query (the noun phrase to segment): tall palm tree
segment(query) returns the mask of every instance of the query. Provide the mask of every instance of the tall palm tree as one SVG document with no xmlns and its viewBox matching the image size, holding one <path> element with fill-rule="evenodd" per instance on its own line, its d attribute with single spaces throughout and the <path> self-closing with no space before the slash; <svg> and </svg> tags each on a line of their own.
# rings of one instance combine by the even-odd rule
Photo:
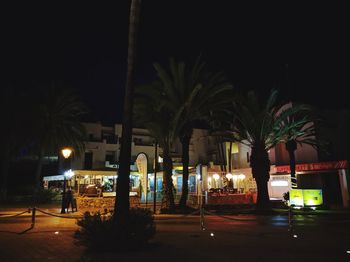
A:
<svg viewBox="0 0 350 262">
<path fill-rule="evenodd" d="M 57 154 L 62 147 L 69 146 L 73 148 L 76 155 L 79 155 L 84 149 L 84 141 L 86 137 L 84 126 L 80 123 L 80 117 L 86 113 L 86 109 L 78 97 L 71 91 L 67 89 L 59 88 L 53 84 L 51 87 L 42 91 L 38 101 L 33 100 L 33 122 L 32 136 L 34 137 L 36 151 L 38 158 L 38 162 L 35 175 L 35 191 L 37 192 L 41 186 L 41 172 L 43 165 L 45 156 L 49 154 Z"/>
<path fill-rule="evenodd" d="M 276 105 L 277 95 L 277 91 L 273 90 L 270 95 L 265 104 L 259 103 L 257 96 L 254 92 L 249 92 L 247 96 L 241 96 L 234 101 L 234 107 L 236 119 L 232 135 L 237 140 L 251 148 L 250 165 L 252 169 L 252 173 L 257 185 L 258 192 L 257 203 L 257 209 L 269 209 L 270 205 L 267 184 L 269 179 L 270 163 L 268 154 L 268 150 L 283 140 L 290 131 L 294 128 L 298 128 L 306 123 L 304 119 L 296 122 L 290 123 L 285 120 L 301 111 L 304 110 L 304 106 L 300 105 L 292 107 L 286 108 Z"/>
<path fill-rule="evenodd" d="M 320 118 L 315 116 L 314 111 L 312 108 L 305 105 L 303 110 L 291 116 L 286 118 L 285 121 L 287 126 L 294 126 L 289 130 L 284 139 L 285 147 L 289 155 L 290 167 L 292 187 L 297 187 L 296 173 L 295 170 L 296 166 L 295 155 L 295 151 L 297 150 L 298 144 L 302 146 L 304 144 L 310 145 L 316 149 L 324 150 L 324 142 L 316 138 L 315 124 L 320 122 Z M 287 104 L 287 106 L 294 106 L 291 104 Z"/>
<path fill-rule="evenodd" d="M 27 138 L 22 132 L 28 127 L 28 118 L 27 111 L 24 105 L 24 93 L 14 86 L 9 84 L 1 87 L 0 94 L 0 113 L 2 121 L 4 124 L 1 129 L 2 133 L 0 140 L 1 147 L 0 154 L 0 200 L 6 200 L 7 196 L 7 185 L 8 173 L 12 159 L 18 155 L 19 148 L 25 144 Z"/>
<path fill-rule="evenodd" d="M 231 97 L 232 85 L 228 83 L 224 76 L 220 73 L 212 73 L 207 71 L 204 64 L 199 57 L 193 66 L 188 66 L 183 62 L 176 62 L 174 59 L 170 59 L 169 71 L 165 69 L 156 63 L 154 65 L 159 79 L 163 86 L 163 90 L 167 99 L 167 105 L 174 115 L 174 127 L 177 131 L 182 147 L 183 180 L 182 187 L 182 193 L 180 201 L 180 206 L 185 208 L 188 196 L 189 160 L 189 147 L 195 123 L 201 121 L 207 121 L 212 111 L 219 110 L 224 106 L 231 102 Z"/>
<path fill-rule="evenodd" d="M 170 211 L 174 210 L 175 206 L 173 193 L 172 170 L 173 169 L 172 160 L 170 153 L 171 146 L 176 136 L 176 128 L 172 125 L 174 124 L 172 112 L 168 108 L 168 102 L 164 95 L 163 86 L 160 82 L 155 82 L 150 85 L 138 86 L 136 90 L 135 103 L 135 122 L 140 125 L 146 128 L 159 144 L 163 151 L 163 185 L 164 191 L 162 203 L 162 207 Z"/>
<path fill-rule="evenodd" d="M 137 34 L 138 30 L 141 4 L 141 0 L 131 0 L 129 23 L 128 50 L 127 71 L 127 75 L 124 102 L 122 130 L 122 137 L 120 155 L 119 163 L 120 163 L 117 182 L 117 188 L 115 204 L 115 215 L 114 217 L 117 227 L 122 235 L 127 234 L 129 215 L 129 209 L 130 205 L 129 200 L 129 182 L 131 154 L 132 124 L 133 103 L 134 83 L 134 77 L 136 53 Z"/>
</svg>

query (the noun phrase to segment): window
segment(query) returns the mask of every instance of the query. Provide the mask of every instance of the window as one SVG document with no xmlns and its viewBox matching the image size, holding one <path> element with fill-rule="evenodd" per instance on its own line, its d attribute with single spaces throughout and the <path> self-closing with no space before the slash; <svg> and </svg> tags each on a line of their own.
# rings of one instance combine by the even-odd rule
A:
<svg viewBox="0 0 350 262">
<path fill-rule="evenodd" d="M 93 159 L 93 153 L 91 152 L 85 152 L 84 159 L 84 169 L 92 169 Z"/>
<path fill-rule="evenodd" d="M 157 192 L 161 192 L 162 190 L 162 178 L 158 178 L 157 176 L 157 186 L 156 190 Z M 154 180 L 153 178 L 149 180 L 150 191 L 154 192 Z"/>
<path fill-rule="evenodd" d="M 106 152 L 105 161 L 109 161 L 110 164 L 115 162 L 115 155 L 113 151 L 108 151 Z"/>
<path fill-rule="evenodd" d="M 177 193 L 181 193 L 182 191 L 182 185 L 183 183 L 182 182 L 183 180 L 181 176 L 178 176 L 177 179 Z"/>
<path fill-rule="evenodd" d="M 196 176 L 189 176 L 189 183 L 188 181 L 189 185 L 189 192 L 191 193 L 195 193 L 196 191 Z"/>
</svg>

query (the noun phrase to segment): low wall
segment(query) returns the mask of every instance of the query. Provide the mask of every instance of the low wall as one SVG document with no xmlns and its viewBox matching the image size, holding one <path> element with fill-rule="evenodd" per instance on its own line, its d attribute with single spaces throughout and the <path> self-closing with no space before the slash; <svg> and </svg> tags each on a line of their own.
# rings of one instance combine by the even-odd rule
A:
<svg viewBox="0 0 350 262">
<path fill-rule="evenodd" d="M 209 193 L 208 196 L 207 204 L 220 204 L 218 205 L 227 204 L 233 204 L 231 205 L 240 204 L 251 204 L 256 203 L 256 194 L 227 194 L 213 193 Z"/>
<path fill-rule="evenodd" d="M 79 211 L 80 209 L 87 210 L 91 209 L 95 210 L 99 210 L 103 211 L 105 209 L 114 209 L 115 201 L 115 197 L 77 197 L 77 207 Z M 136 207 L 140 205 L 140 201 L 139 197 L 137 197 L 131 196 L 130 198 L 129 196 L 130 203 L 130 207 Z"/>
</svg>

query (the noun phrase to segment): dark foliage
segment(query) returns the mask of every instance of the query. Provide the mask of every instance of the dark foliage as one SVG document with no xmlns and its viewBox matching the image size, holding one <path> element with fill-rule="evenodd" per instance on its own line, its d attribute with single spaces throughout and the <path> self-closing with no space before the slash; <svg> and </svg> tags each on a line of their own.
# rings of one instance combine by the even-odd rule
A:
<svg viewBox="0 0 350 262">
<path fill-rule="evenodd" d="M 85 246 L 91 250 L 98 251 L 109 251 L 114 252 L 123 251 L 138 250 L 146 246 L 148 242 L 154 235 L 156 231 L 154 221 L 154 217 L 149 209 L 139 208 L 131 208 L 130 210 L 129 225 L 126 239 L 121 237 L 116 226 L 112 213 L 103 214 L 99 213 L 93 214 L 86 212 L 83 218 L 76 223 L 80 226 L 80 229 L 76 232 L 75 237 L 77 239 L 77 243 Z"/>
<path fill-rule="evenodd" d="M 57 201 L 60 197 L 60 194 L 57 192 L 53 191 L 49 189 L 46 189 L 40 188 L 36 195 L 35 195 L 33 200 L 34 200 L 35 203 L 43 204 L 52 203 L 53 201 Z"/>
</svg>

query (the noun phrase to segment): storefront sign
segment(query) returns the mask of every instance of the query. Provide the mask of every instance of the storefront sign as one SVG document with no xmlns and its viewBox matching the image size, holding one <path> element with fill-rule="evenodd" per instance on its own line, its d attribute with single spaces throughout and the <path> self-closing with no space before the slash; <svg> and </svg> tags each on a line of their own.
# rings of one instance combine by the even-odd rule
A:
<svg viewBox="0 0 350 262">
<path fill-rule="evenodd" d="M 324 204 L 323 203 L 322 189 L 293 189 L 289 191 L 290 203 L 290 205 L 301 206 L 316 206 Z"/>
<path fill-rule="evenodd" d="M 308 171 L 327 170 L 331 170 L 344 169 L 349 168 L 349 162 L 345 160 L 341 160 L 343 161 L 323 162 L 317 163 L 301 164 L 297 164 L 296 166 L 296 170 L 297 172 Z M 276 166 L 276 172 L 279 173 L 288 173 L 290 172 L 290 168 L 289 164 L 284 166 Z"/>
</svg>

